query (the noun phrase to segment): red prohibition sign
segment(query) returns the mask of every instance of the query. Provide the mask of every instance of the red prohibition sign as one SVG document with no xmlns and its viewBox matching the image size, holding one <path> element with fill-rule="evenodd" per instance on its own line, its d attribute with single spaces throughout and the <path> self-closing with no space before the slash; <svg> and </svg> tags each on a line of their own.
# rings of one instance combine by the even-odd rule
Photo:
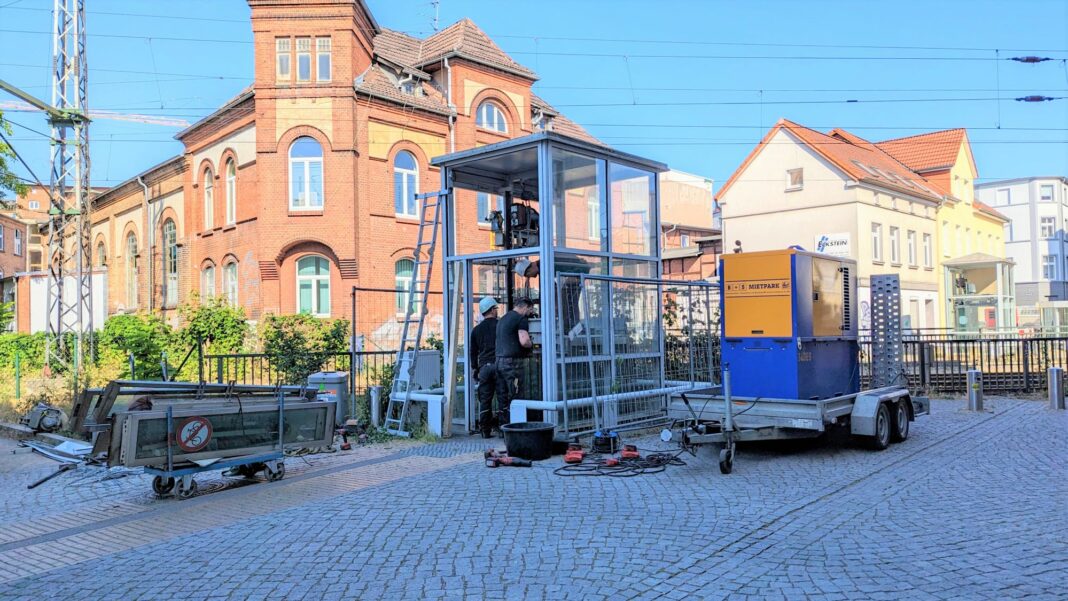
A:
<svg viewBox="0 0 1068 601">
<path fill-rule="evenodd" d="M 177 444 L 183 451 L 192 453 L 201 450 L 207 445 L 211 438 L 212 434 L 212 427 L 207 418 L 197 416 L 188 418 L 181 423 L 178 429 Z"/>
</svg>

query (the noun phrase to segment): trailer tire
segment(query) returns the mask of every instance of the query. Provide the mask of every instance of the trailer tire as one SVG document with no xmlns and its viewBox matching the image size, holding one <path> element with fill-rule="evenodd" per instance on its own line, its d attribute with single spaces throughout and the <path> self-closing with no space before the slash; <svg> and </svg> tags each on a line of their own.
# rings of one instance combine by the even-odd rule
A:
<svg viewBox="0 0 1068 601">
<path fill-rule="evenodd" d="M 733 467 L 733 451 L 727 448 L 723 448 L 719 454 L 719 467 L 722 474 L 728 474 L 732 473 Z"/>
<path fill-rule="evenodd" d="M 891 415 L 888 403 L 881 403 L 875 417 L 875 434 L 867 438 L 867 444 L 870 449 L 879 451 L 884 450 L 888 447 L 890 443 L 892 426 Z"/>
<path fill-rule="evenodd" d="M 268 464 L 266 471 L 266 478 L 269 482 L 273 482 L 278 481 L 283 479 L 285 474 L 285 467 L 284 463 L 279 462 L 276 467 L 273 471 Z"/>
<path fill-rule="evenodd" d="M 902 442 L 908 439 L 910 428 L 910 419 L 908 403 L 911 402 L 906 399 L 903 399 L 897 403 L 893 412 L 893 425 L 891 433 L 891 442 L 896 443 Z"/>
<path fill-rule="evenodd" d="M 187 488 L 182 481 L 184 479 L 179 479 L 176 488 L 176 494 L 177 498 L 183 500 L 191 498 L 196 494 L 198 487 L 196 480 L 191 479 Z"/>
<path fill-rule="evenodd" d="M 157 496 L 162 497 L 169 493 L 173 490 L 175 483 L 175 479 L 172 477 L 164 478 L 163 476 L 157 475 L 152 479 L 152 487 L 153 491 Z"/>
</svg>

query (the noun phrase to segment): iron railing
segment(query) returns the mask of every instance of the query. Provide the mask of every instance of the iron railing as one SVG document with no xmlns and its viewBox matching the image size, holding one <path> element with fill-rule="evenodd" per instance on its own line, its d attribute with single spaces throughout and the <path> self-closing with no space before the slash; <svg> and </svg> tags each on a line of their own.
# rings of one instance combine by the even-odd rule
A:
<svg viewBox="0 0 1068 601">
<path fill-rule="evenodd" d="M 1046 369 L 1050 366 L 1068 366 L 1068 337 L 1050 337 L 1028 338 L 1018 336 L 1013 338 L 938 339 L 905 339 L 902 343 L 904 359 L 904 378 L 911 389 L 938 392 L 957 393 L 966 391 L 967 370 L 974 369 L 982 371 L 985 391 L 1009 393 L 1014 392 L 1029 393 L 1046 389 Z M 870 384 L 872 372 L 871 351 L 872 345 L 870 339 L 862 339 L 860 344 L 861 352 L 861 387 Z"/>
</svg>

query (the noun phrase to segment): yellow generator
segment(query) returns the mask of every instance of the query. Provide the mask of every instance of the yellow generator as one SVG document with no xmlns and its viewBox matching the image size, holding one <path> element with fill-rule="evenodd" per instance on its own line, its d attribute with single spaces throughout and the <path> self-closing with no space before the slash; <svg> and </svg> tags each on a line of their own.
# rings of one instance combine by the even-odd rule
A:
<svg viewBox="0 0 1068 601">
<path fill-rule="evenodd" d="M 789 399 L 824 399 L 858 392 L 860 379 L 857 336 L 856 261 L 795 249 L 723 255 L 721 262 L 722 302 L 722 366 L 732 372 L 733 394 L 740 396 Z"/>
</svg>

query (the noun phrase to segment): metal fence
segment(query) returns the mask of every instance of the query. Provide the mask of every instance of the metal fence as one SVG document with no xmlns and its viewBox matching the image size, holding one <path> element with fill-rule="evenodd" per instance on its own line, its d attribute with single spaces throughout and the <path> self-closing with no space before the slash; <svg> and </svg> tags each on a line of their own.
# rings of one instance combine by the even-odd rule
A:
<svg viewBox="0 0 1068 601">
<path fill-rule="evenodd" d="M 663 281 L 610 276 L 558 274 L 556 283 L 557 301 L 560 312 L 557 319 L 558 337 L 556 344 L 557 399 L 566 403 L 565 425 L 569 434 L 588 432 L 598 427 L 613 428 L 639 424 L 662 418 L 668 397 L 673 391 L 710 386 L 718 381 L 718 338 L 716 334 L 718 307 L 716 289 L 705 283 Z"/>
<path fill-rule="evenodd" d="M 321 361 L 320 371 L 340 371 L 349 373 L 349 392 L 352 399 L 350 413 L 356 415 L 356 407 L 362 404 L 369 405 L 368 394 L 370 386 L 383 385 L 388 388 L 391 375 L 389 370 L 395 361 L 396 353 L 392 351 L 363 351 L 359 352 L 323 353 L 318 357 Z M 240 353 L 236 354 L 203 355 L 200 371 L 208 382 L 247 384 L 252 385 L 303 384 L 307 381 L 291 382 L 277 366 L 272 356 L 262 353 Z"/>
<path fill-rule="evenodd" d="M 984 390 L 996 392 L 1034 392 L 1046 389 L 1046 369 L 1051 366 L 1068 367 L 1068 337 L 1048 337 L 1026 338 L 1018 336 L 1014 338 L 937 339 L 907 338 L 903 341 L 904 371 L 901 381 L 913 389 L 939 392 L 956 393 L 966 391 L 967 370 L 977 369 L 983 372 Z M 862 388 L 871 382 L 872 370 L 871 353 L 872 345 L 870 339 L 861 339 Z"/>
</svg>

